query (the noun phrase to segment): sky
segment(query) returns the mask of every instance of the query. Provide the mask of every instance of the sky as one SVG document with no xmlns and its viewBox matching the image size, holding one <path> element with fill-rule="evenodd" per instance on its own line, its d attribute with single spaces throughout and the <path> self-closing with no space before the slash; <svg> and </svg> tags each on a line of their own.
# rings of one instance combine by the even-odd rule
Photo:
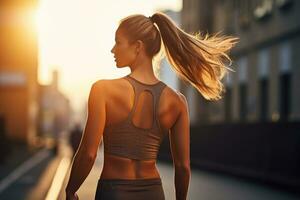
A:
<svg viewBox="0 0 300 200">
<path fill-rule="evenodd" d="M 152 15 L 156 10 L 169 9 L 180 11 L 182 6 L 182 0 L 89 0 L 40 0 L 36 14 L 36 18 L 38 34 L 39 52 L 39 64 L 38 79 L 41 84 L 49 84 L 52 79 L 52 70 L 56 68 L 59 72 L 59 89 L 68 97 L 75 112 L 79 113 L 86 105 L 90 88 L 92 83 L 100 79 L 111 79 L 121 77 L 129 73 L 130 69 L 128 67 L 119 69 L 115 66 L 114 58 L 110 51 L 114 44 L 114 37 L 118 24 L 119 20 L 129 15 L 138 13 L 148 16 Z"/>
</svg>

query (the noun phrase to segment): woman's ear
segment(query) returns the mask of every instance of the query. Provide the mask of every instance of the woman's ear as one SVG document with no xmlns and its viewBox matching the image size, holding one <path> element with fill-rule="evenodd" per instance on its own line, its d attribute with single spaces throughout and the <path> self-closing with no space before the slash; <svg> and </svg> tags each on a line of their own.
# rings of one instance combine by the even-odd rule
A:
<svg viewBox="0 0 300 200">
<path fill-rule="evenodd" d="M 136 43 L 136 52 L 137 54 L 141 52 L 139 51 L 142 51 L 143 47 L 144 46 L 142 41 L 141 40 L 137 40 Z"/>
</svg>

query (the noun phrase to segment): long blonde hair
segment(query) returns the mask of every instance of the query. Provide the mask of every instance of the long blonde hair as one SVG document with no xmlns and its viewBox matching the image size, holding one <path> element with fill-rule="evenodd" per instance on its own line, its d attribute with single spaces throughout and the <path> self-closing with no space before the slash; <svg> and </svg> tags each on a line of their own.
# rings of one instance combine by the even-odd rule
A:
<svg viewBox="0 0 300 200">
<path fill-rule="evenodd" d="M 230 68 L 232 61 L 228 55 L 229 50 L 237 43 L 238 38 L 229 36 L 223 36 L 219 33 L 209 36 L 208 34 L 204 35 L 199 33 L 194 35 L 187 33 L 181 29 L 165 14 L 158 12 L 149 17 L 142 15 L 131 15 L 121 20 L 119 26 L 124 32 L 131 42 L 138 40 L 140 40 L 144 43 L 147 54 L 152 58 L 159 53 L 162 45 L 164 47 L 167 58 L 177 75 L 182 79 L 188 82 L 200 92 L 205 99 L 210 100 L 217 100 L 222 98 L 222 93 L 225 89 L 223 84 L 221 81 Z"/>
</svg>

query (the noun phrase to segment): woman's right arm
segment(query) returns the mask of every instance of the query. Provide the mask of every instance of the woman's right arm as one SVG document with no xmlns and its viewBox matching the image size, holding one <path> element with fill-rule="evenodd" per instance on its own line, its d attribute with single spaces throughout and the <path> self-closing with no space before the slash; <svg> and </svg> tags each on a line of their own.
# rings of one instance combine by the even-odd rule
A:
<svg viewBox="0 0 300 200">
<path fill-rule="evenodd" d="M 173 164 L 175 169 L 175 180 L 176 200 L 186 200 L 188 191 L 190 176 L 191 176 L 190 163 L 190 125 L 188 107 L 187 101 L 184 95 L 179 93 L 180 97 L 180 111 L 178 115 L 177 119 L 173 126 L 169 135 L 170 145 L 173 160 Z"/>
</svg>

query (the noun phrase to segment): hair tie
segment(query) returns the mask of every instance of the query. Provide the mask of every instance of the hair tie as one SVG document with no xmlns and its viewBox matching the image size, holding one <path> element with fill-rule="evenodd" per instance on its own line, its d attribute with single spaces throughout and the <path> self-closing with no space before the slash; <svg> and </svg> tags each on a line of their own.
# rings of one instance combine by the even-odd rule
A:
<svg viewBox="0 0 300 200">
<path fill-rule="evenodd" d="M 154 23 L 154 22 L 152 18 L 152 16 L 150 16 L 147 18 L 151 20 L 150 21 Z"/>
</svg>

